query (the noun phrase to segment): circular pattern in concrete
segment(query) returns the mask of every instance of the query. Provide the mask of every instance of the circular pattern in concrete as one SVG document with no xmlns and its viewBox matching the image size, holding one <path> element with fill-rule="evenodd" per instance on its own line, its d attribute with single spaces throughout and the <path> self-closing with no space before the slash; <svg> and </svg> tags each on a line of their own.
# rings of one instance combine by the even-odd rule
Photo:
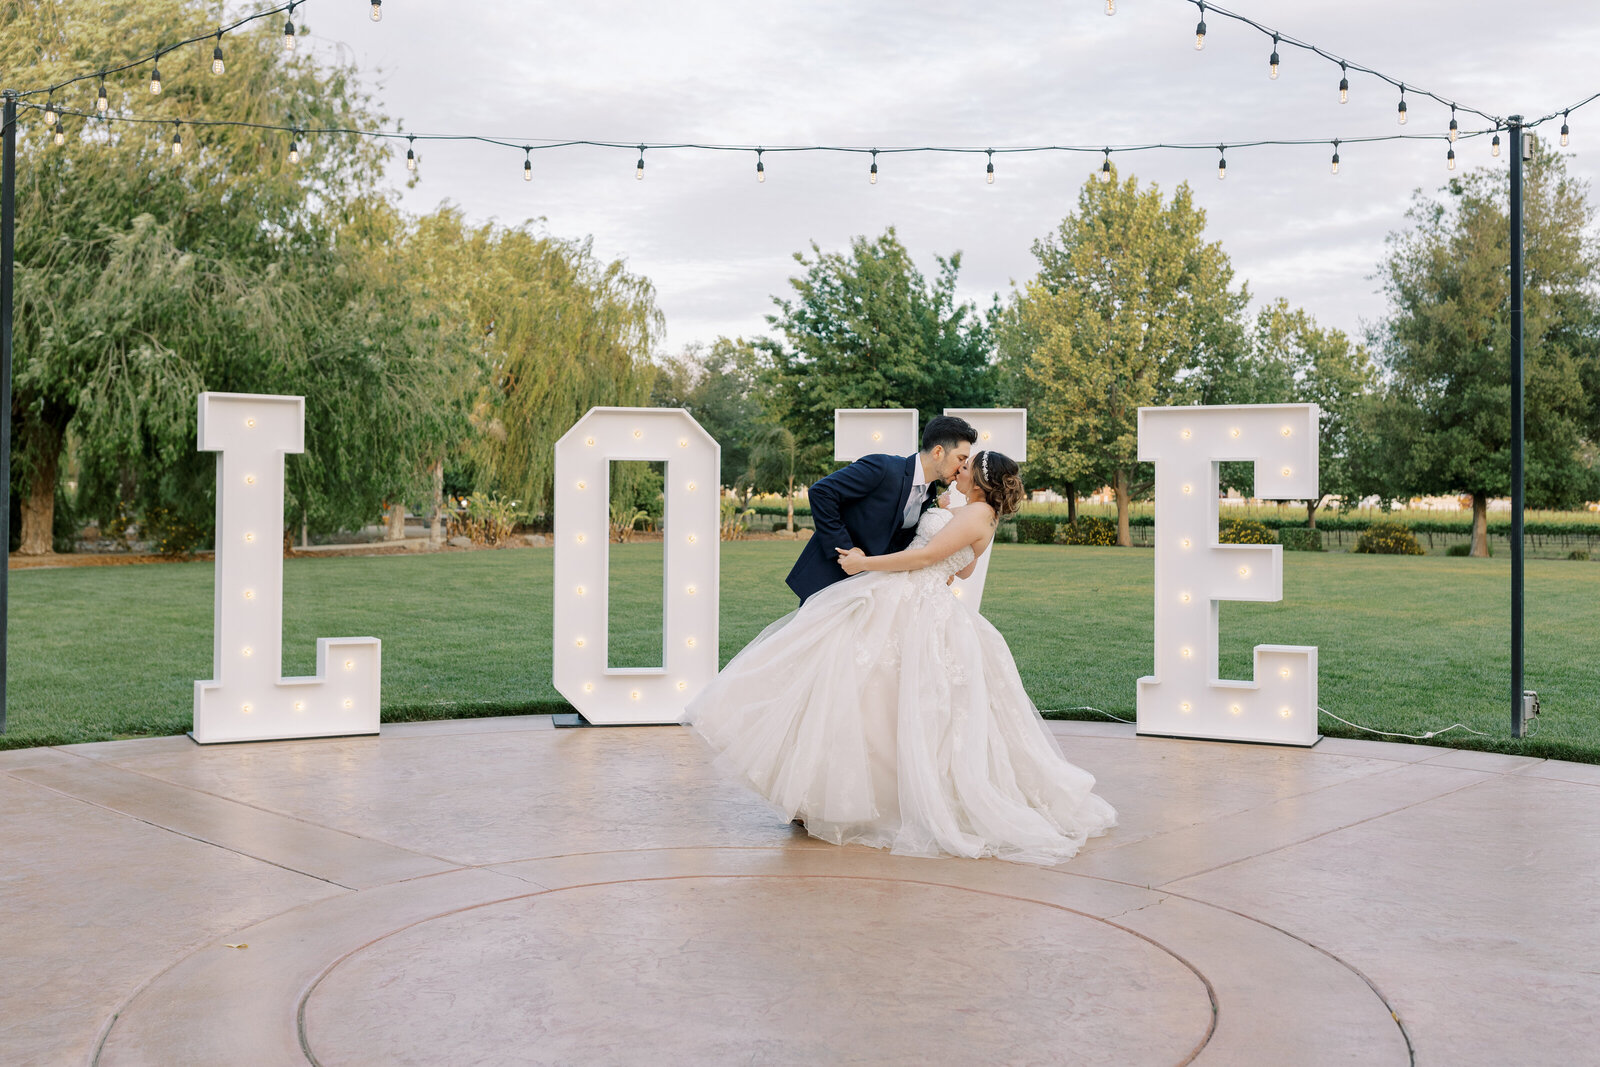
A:
<svg viewBox="0 0 1600 1067">
<path fill-rule="evenodd" d="M 874 878 L 814 876 L 697 876 L 589 884 L 466 908 L 403 928 L 344 957 L 315 984 L 301 1005 L 305 1051 L 321 1065 L 460 1062 L 465 1051 L 474 1063 L 585 1062 L 953 1062 L 1169 1064 L 1185 1062 L 1205 1044 L 1215 1019 L 1211 990 L 1191 966 L 1154 942 L 1110 923 L 1038 901 L 967 889 Z"/>
</svg>

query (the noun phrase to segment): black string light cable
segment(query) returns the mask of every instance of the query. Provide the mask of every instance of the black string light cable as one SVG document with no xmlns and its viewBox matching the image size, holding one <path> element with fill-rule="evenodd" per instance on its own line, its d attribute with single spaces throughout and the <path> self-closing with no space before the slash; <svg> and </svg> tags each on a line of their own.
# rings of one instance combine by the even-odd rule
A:
<svg viewBox="0 0 1600 1067">
<path fill-rule="evenodd" d="M 1269 61 L 1269 73 L 1272 78 L 1277 78 L 1279 63 L 1279 45 L 1288 45 L 1310 52 L 1339 66 L 1341 73 L 1339 87 L 1342 104 L 1348 100 L 1348 72 L 1352 70 L 1373 76 L 1405 92 L 1430 98 L 1443 105 L 1473 114 L 1498 126 L 1506 124 L 1503 118 L 1456 102 L 1374 69 L 1328 51 L 1312 43 L 1297 38 L 1241 14 L 1202 0 L 1186 0 L 1199 10 L 1200 20 L 1196 27 L 1196 49 L 1202 49 L 1208 32 L 1205 18 L 1208 13 L 1241 23 L 1261 33 L 1272 40 L 1272 55 Z"/>
<path fill-rule="evenodd" d="M 308 0 L 292 0 L 278 6 L 242 17 L 234 22 L 158 48 L 150 56 L 80 74 L 47 86 L 16 92 L 19 100 L 42 94 L 52 96 L 68 87 L 87 80 L 99 79 L 103 85 L 105 77 L 140 67 L 147 63 L 152 63 L 152 93 L 160 93 L 159 62 L 162 56 L 194 44 L 209 41 L 215 41 L 211 68 L 212 73 L 220 75 L 225 71 L 222 56 L 222 39 L 223 35 L 254 22 L 283 13 L 288 15 L 289 20 L 285 27 L 286 50 L 293 51 L 293 10 Z"/>
<path fill-rule="evenodd" d="M 416 172 L 419 158 L 414 147 L 417 142 L 447 142 L 476 143 L 524 152 L 524 176 L 531 180 L 531 153 L 583 147 L 637 152 L 635 177 L 643 179 L 645 151 L 690 151 L 716 153 L 750 153 L 756 157 L 758 180 L 764 180 L 766 153 L 824 153 L 869 156 L 869 181 L 876 185 L 879 156 L 917 154 L 981 154 L 987 158 L 985 177 L 987 182 L 996 155 L 1101 154 L 1100 176 L 1109 181 L 1112 154 L 1160 151 L 1218 151 L 1219 177 L 1226 177 L 1226 151 L 1274 146 L 1334 145 L 1337 155 L 1339 146 L 1405 141 L 1451 141 L 1448 133 L 1396 133 L 1356 137 L 1264 138 L 1219 142 L 1147 142 L 1111 146 L 1062 144 L 995 147 L 922 145 L 877 147 L 838 145 L 752 145 L 699 142 L 639 142 L 590 139 L 543 140 L 507 138 L 475 134 L 420 133 L 352 127 L 316 127 L 235 120 L 102 115 L 53 105 L 19 101 L 19 108 L 55 114 L 57 128 L 65 115 L 131 125 L 175 126 L 181 123 L 197 129 L 234 128 L 286 133 L 294 143 L 311 135 L 364 137 L 379 140 L 406 141 L 405 161 L 408 171 Z M 1459 139 L 1474 139 L 1498 134 L 1498 127 L 1456 132 Z"/>
</svg>

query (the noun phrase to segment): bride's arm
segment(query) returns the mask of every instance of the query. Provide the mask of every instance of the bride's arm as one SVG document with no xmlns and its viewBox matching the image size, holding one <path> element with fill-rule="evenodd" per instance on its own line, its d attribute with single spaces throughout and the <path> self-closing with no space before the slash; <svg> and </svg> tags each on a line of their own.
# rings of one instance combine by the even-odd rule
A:
<svg viewBox="0 0 1600 1067">
<path fill-rule="evenodd" d="M 954 576 L 964 580 L 970 578 L 976 569 L 977 560 L 988 547 L 988 538 L 981 538 L 972 544 L 974 555 L 974 560 Z"/>
<path fill-rule="evenodd" d="M 847 554 L 845 550 L 839 550 L 841 566 L 851 575 L 865 570 L 880 571 L 908 571 L 922 569 L 953 554 L 965 545 L 972 544 L 982 539 L 986 531 L 992 511 L 988 506 L 975 504 L 956 510 L 954 516 L 927 545 L 878 556 Z"/>
</svg>

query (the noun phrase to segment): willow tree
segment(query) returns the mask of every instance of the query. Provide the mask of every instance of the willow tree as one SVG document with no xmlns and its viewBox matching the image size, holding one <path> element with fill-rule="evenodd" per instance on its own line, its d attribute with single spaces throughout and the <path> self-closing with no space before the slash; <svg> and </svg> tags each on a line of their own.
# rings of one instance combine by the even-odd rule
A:
<svg viewBox="0 0 1600 1067">
<path fill-rule="evenodd" d="M 1077 211 L 1032 247 L 1040 271 L 1014 298 L 1007 319 L 1011 325 L 1001 364 L 1009 399 L 1030 411 L 1030 457 L 1054 451 L 1060 479 L 1109 476 L 1117 497 L 1119 545 L 1130 545 L 1129 504 L 1137 468 L 1137 412 L 1141 406 L 1224 401 L 1218 383 L 1228 383 L 1242 348 L 1242 312 L 1249 299 L 1244 287 L 1232 288 L 1232 265 L 1219 243 L 1204 240 L 1205 212 L 1194 204 L 1188 184 L 1179 184 L 1169 202 L 1155 185 L 1142 190 L 1135 176 L 1121 182 L 1113 169 L 1111 182 L 1090 179 L 1080 192 Z"/>
<path fill-rule="evenodd" d="M 381 175 L 381 147 L 362 139 L 300 137 L 302 163 L 287 160 L 289 136 L 278 131 L 171 124 L 149 125 L 63 115 L 64 144 L 56 147 L 38 112 L 26 112 L 18 143 L 13 491 L 22 499 L 21 551 L 48 552 L 59 461 L 68 432 L 79 440 L 84 469 L 81 491 L 88 506 L 111 509 L 117 500 L 184 512 L 206 524 L 213 458 L 194 454 L 195 393 L 201 389 L 308 394 L 307 439 L 317 456 L 298 480 L 290 462 L 291 508 L 352 514 L 386 494 L 427 428 L 413 407 L 432 373 L 414 331 L 394 324 L 414 322 L 403 285 L 380 286 L 382 242 L 372 237 L 386 207 L 372 192 Z M 380 122 L 347 69 L 284 53 L 277 26 L 261 23 L 226 35 L 226 74 L 210 73 L 211 47 L 191 46 L 162 56 L 162 94 L 150 94 L 147 66 L 105 80 L 112 118 L 209 119 L 349 128 Z M 105 5 L 84 0 L 20 0 L 0 8 L 0 47 L 40 84 L 137 59 L 184 29 L 216 21 L 216 5 L 187 0 L 129 0 L 108 17 Z M 93 113 L 97 83 L 87 80 L 54 98 L 69 111 Z"/>
<path fill-rule="evenodd" d="M 408 240 L 408 251 L 429 266 L 433 287 L 452 291 L 453 306 L 486 364 L 486 374 L 472 398 L 470 460 L 476 486 L 509 495 L 534 512 L 546 512 L 552 499 L 555 440 L 593 406 L 648 406 L 656 372 L 648 356 L 663 323 L 650 281 L 629 273 L 620 261 L 604 263 L 594 255 L 590 240 L 564 240 L 537 232 L 532 222 L 513 227 L 467 224 L 457 209 L 443 209 L 417 222 Z"/>
</svg>

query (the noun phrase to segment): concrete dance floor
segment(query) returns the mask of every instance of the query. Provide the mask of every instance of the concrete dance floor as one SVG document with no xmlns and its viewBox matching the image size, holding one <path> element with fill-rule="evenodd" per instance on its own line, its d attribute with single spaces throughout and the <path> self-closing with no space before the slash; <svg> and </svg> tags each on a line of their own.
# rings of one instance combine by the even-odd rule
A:
<svg viewBox="0 0 1600 1067">
<path fill-rule="evenodd" d="M 1052 723 L 1070 758 L 1095 773 L 1123 824 L 1064 866 L 1043 870 L 996 861 L 917 860 L 822 844 L 783 823 L 751 794 L 714 776 L 707 752 L 681 727 L 554 731 L 542 716 L 388 726 L 379 737 L 202 748 L 179 737 L 0 753 L 0 1060 L 7 1064 L 832 1064 L 1567 1064 L 1600 1062 L 1600 767 L 1410 746 L 1326 740 L 1311 751 L 1137 738 L 1117 724 Z"/>
</svg>

